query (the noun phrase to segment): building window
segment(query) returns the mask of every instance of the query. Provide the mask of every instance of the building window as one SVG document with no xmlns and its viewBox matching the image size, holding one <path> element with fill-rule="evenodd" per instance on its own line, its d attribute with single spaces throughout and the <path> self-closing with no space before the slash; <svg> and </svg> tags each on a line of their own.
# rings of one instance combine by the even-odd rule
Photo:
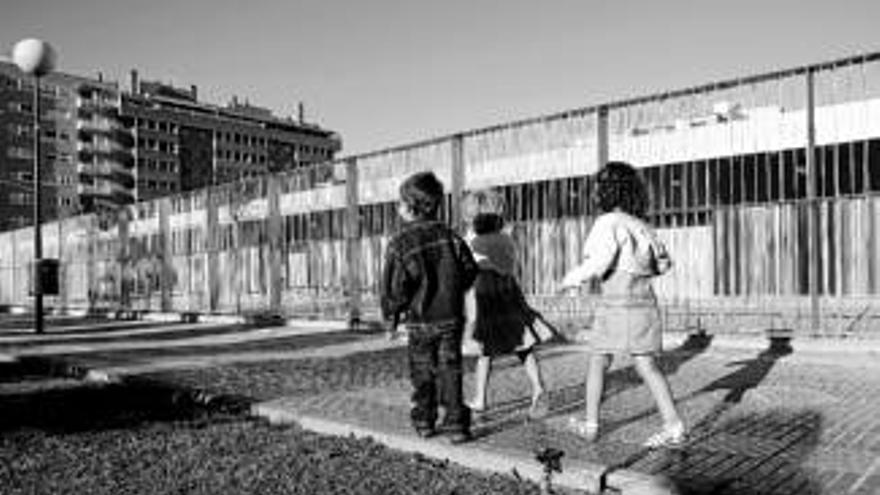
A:
<svg viewBox="0 0 880 495">
<path fill-rule="evenodd" d="M 33 197 L 32 193 L 20 192 L 14 192 L 9 195 L 10 203 L 16 205 L 29 205 L 33 204 Z"/>
<path fill-rule="evenodd" d="M 7 156 L 11 158 L 29 159 L 33 159 L 33 150 L 29 148 L 17 147 L 8 147 L 7 150 Z"/>
</svg>

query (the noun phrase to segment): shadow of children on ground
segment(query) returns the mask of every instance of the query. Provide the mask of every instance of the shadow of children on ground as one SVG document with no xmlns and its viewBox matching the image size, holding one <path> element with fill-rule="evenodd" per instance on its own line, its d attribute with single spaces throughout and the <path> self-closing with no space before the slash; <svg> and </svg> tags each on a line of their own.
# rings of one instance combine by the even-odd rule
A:
<svg viewBox="0 0 880 495">
<path fill-rule="evenodd" d="M 519 397 L 494 404 L 490 410 L 480 415 L 480 420 L 474 433 L 479 437 L 488 436 L 519 425 L 528 418 L 524 414 L 530 404 L 530 399 L 526 397 Z M 666 376 L 676 373 L 682 365 L 707 350 L 711 344 L 712 336 L 701 332 L 692 334 L 679 346 L 663 353 L 658 359 L 658 366 Z M 545 418 L 570 414 L 584 409 L 585 391 L 583 380 L 579 380 L 578 383 L 560 388 L 553 388 L 548 391 L 549 411 Z M 633 365 L 615 369 L 606 373 L 603 401 L 614 395 L 643 384 Z"/>
<path fill-rule="evenodd" d="M 665 376 L 677 373 L 681 366 L 706 351 L 711 346 L 712 336 L 701 332 L 689 335 L 687 339 L 676 348 L 664 352 L 657 358 L 657 364 Z M 551 409 L 552 415 L 563 415 L 579 411 L 584 407 L 585 393 L 584 383 L 580 381 L 578 384 L 551 391 Z M 612 370 L 606 373 L 605 380 L 605 389 L 603 395 L 603 402 L 615 395 L 635 387 L 642 386 L 643 382 L 633 364 L 625 367 Z"/>
<path fill-rule="evenodd" d="M 789 338 L 783 337 L 771 337 L 770 346 L 752 359 L 728 363 L 728 366 L 741 366 L 738 370 L 710 383 L 695 393 L 697 395 L 723 389 L 728 392 L 723 399 L 723 403 L 739 403 L 746 392 L 754 388 L 764 380 L 779 359 L 793 353 Z"/>
<path fill-rule="evenodd" d="M 818 411 L 786 408 L 786 403 L 767 411 L 731 411 L 735 406 L 741 403 L 745 394 L 760 385 L 766 378 L 778 360 L 793 352 L 788 338 L 772 337 L 768 348 L 751 359 L 729 363 L 728 366 L 739 366 L 737 370 L 710 383 L 679 401 L 684 402 L 700 395 L 717 391 L 726 392 L 721 401 L 693 426 L 686 445 L 679 449 L 642 450 L 616 465 L 614 469 L 626 468 L 663 475 L 671 479 L 683 494 L 755 494 L 783 492 L 811 495 L 820 493 L 819 485 L 802 466 L 804 460 L 817 446 L 821 432 L 822 415 Z"/>
</svg>

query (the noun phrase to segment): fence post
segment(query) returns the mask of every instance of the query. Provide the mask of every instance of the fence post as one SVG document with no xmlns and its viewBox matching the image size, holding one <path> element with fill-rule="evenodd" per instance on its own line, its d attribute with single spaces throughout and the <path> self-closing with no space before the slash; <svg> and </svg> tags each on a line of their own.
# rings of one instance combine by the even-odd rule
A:
<svg viewBox="0 0 880 495">
<path fill-rule="evenodd" d="M 348 271 L 348 297 L 349 313 L 348 317 L 350 326 L 356 328 L 361 320 L 361 286 L 360 279 L 361 269 L 360 242 L 359 177 L 356 158 L 352 157 L 345 160 L 346 176 L 346 226 L 345 230 Z"/>
<path fill-rule="evenodd" d="M 269 257 L 269 305 L 271 314 L 279 314 L 282 310 L 281 303 L 282 287 L 281 264 L 281 248 L 283 232 L 280 211 L 280 187 L 279 178 L 275 175 L 266 177 L 268 218 L 267 222 Z"/>
<path fill-rule="evenodd" d="M 9 242 L 11 243 L 10 252 L 11 259 L 9 261 L 8 265 L 11 271 L 11 276 L 10 295 L 8 299 L 10 305 L 15 305 L 16 307 L 19 303 L 19 292 L 17 289 L 20 285 L 17 279 L 18 269 L 17 253 L 18 239 L 17 240 L 19 229 L 9 231 Z"/>
<path fill-rule="evenodd" d="M 607 105 L 602 105 L 597 110 L 596 140 L 597 144 L 597 170 L 599 170 L 607 164 L 609 157 L 609 140 L 608 125 L 609 109 Z"/>
<path fill-rule="evenodd" d="M 820 332 L 819 272 L 819 206 L 817 192 L 818 184 L 816 174 L 815 143 L 815 69 L 808 68 L 806 74 L 806 154 L 807 189 L 808 243 L 809 259 L 808 270 L 811 318 L 810 323 L 811 332 L 815 335 Z"/>
<path fill-rule="evenodd" d="M 87 216 L 86 231 L 87 254 L 86 267 L 88 312 L 95 311 L 98 293 L 97 288 L 97 283 L 95 275 L 96 269 L 96 256 L 98 235 L 97 234 L 97 218 L 94 213 Z"/>
<path fill-rule="evenodd" d="M 207 189 L 205 204 L 206 212 L 205 239 L 207 256 L 205 278 L 206 289 L 208 296 L 208 313 L 215 313 L 218 309 L 219 283 L 217 272 L 219 268 L 218 263 L 218 258 L 219 242 L 221 233 L 218 228 L 218 212 L 215 186 L 211 185 Z"/>
<path fill-rule="evenodd" d="M 64 255 L 65 234 L 64 225 L 66 218 L 62 216 L 57 220 L 58 226 L 58 290 L 57 301 L 58 309 L 63 313 L 67 313 L 68 309 L 67 304 L 67 296 L 65 270 Z"/>
<path fill-rule="evenodd" d="M 124 206 L 120 208 L 117 216 L 118 240 L 118 250 L 117 255 L 119 275 L 119 303 L 118 312 L 131 311 L 130 296 L 131 277 L 129 277 L 130 273 L 130 256 L 129 225 L 130 213 L 128 208 Z"/>
<path fill-rule="evenodd" d="M 158 200 L 159 228 L 159 259 L 160 303 L 160 311 L 169 313 L 172 309 L 171 291 L 172 287 L 171 279 L 174 272 L 171 262 L 172 254 L 172 243 L 169 220 L 171 207 L 170 198 L 166 197 Z"/>
<path fill-rule="evenodd" d="M 451 139 L 451 177 L 450 194 L 451 198 L 450 213 L 450 224 L 455 231 L 462 232 L 463 228 L 462 221 L 462 211 L 461 206 L 466 179 L 465 175 L 463 141 L 463 134 L 456 134 Z"/>
</svg>

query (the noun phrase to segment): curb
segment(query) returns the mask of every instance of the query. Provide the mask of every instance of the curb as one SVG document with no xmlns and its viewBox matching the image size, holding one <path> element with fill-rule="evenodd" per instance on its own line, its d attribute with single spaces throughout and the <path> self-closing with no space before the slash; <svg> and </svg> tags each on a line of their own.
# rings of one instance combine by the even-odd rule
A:
<svg viewBox="0 0 880 495">
<path fill-rule="evenodd" d="M 384 432 L 370 428 L 308 415 L 303 415 L 291 410 L 272 406 L 266 403 L 258 403 L 251 406 L 251 416 L 263 418 L 272 424 L 286 424 L 295 423 L 307 430 L 326 435 L 343 436 L 353 436 L 359 438 L 370 438 L 392 449 L 419 454 L 439 460 L 447 460 L 470 469 L 496 473 L 509 476 L 513 474 L 542 485 L 545 479 L 543 467 L 536 460 L 517 453 L 484 450 L 472 447 L 451 445 L 397 433 Z M 667 478 L 621 469 L 609 473 L 609 466 L 583 462 L 566 464 L 563 459 L 563 470 L 553 476 L 553 485 L 595 494 L 599 494 L 610 488 L 624 495 L 651 494 L 656 495 L 671 495 L 677 492 L 668 488 Z"/>
<path fill-rule="evenodd" d="M 261 315 L 243 315 L 188 312 L 164 312 L 132 311 L 124 314 L 128 319 L 162 322 L 207 323 L 236 324 L 260 324 L 294 327 L 313 330 L 317 333 L 349 330 L 353 328 L 348 321 L 341 320 L 320 320 L 300 318 L 282 318 L 268 317 Z M 113 319 L 114 314 L 108 314 L 108 318 Z"/>
</svg>

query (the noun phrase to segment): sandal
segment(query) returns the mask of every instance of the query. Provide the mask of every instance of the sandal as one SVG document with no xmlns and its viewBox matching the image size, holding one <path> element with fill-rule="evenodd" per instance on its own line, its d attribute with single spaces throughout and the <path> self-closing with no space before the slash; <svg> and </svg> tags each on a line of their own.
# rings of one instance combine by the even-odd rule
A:
<svg viewBox="0 0 880 495">
<path fill-rule="evenodd" d="M 650 437 L 644 442 L 643 446 L 648 448 L 679 447 L 685 443 L 687 434 L 685 427 L 683 423 L 664 426 L 664 428 Z"/>
<path fill-rule="evenodd" d="M 568 425 L 569 429 L 578 435 L 591 442 L 595 441 L 598 437 L 599 427 L 599 423 L 591 422 L 584 420 L 580 420 L 572 416 L 569 420 Z"/>
<path fill-rule="evenodd" d="M 528 411 L 528 417 L 535 420 L 540 419 L 548 415 L 550 410 L 548 397 L 546 392 L 542 392 L 533 398 L 531 405 Z"/>
</svg>

